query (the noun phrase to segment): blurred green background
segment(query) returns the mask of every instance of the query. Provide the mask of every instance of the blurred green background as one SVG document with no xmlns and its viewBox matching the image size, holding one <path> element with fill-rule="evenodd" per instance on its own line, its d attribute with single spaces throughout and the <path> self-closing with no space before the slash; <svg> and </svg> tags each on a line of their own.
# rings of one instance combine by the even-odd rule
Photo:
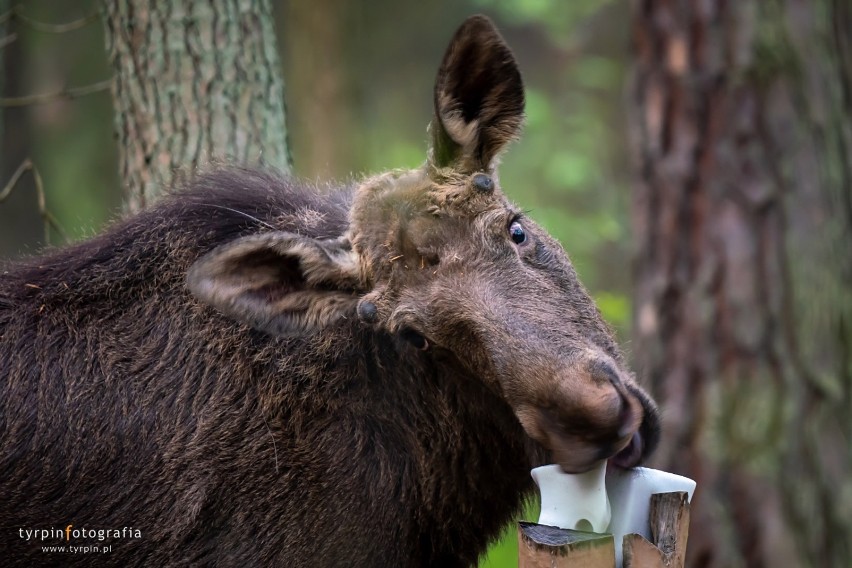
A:
<svg viewBox="0 0 852 568">
<path fill-rule="evenodd" d="M 426 2 L 320 0 L 274 3 L 284 76 L 291 147 L 296 174 L 311 179 L 350 179 L 391 168 L 417 166 L 425 159 L 427 123 L 431 117 L 432 85 L 445 45 L 463 18 L 480 11 L 492 17 L 515 52 L 527 87 L 527 122 L 524 136 L 506 155 L 500 171 L 501 183 L 509 195 L 562 242 L 604 314 L 624 344 L 629 328 L 630 255 L 628 134 L 623 100 L 629 50 L 629 6 L 627 2 L 596 0 L 514 0 L 462 0 Z M 85 238 L 121 214 L 121 194 L 117 173 L 117 153 L 112 134 L 112 100 L 107 90 L 79 98 L 3 109 L 0 161 L 1 187 L 24 159 L 31 158 L 42 176 L 48 207 L 73 240 Z M 13 97 L 93 84 L 110 76 L 100 19 L 94 18 L 67 32 L 15 25 L 13 41 L 5 46 L 0 96 Z M 46 244 L 32 176 L 25 176 L 0 208 L 0 260 L 34 254 Z M 96 12 L 98 3 L 91 0 L 33 0 L 22 5 L 23 14 L 50 24 L 74 21 Z M 512 527 L 483 561 L 482 566 L 517 566 L 516 528 Z M 537 519 L 537 505 L 531 502 L 525 517 Z M 63 240 L 53 231 L 50 244 L 62 244 Z"/>
</svg>

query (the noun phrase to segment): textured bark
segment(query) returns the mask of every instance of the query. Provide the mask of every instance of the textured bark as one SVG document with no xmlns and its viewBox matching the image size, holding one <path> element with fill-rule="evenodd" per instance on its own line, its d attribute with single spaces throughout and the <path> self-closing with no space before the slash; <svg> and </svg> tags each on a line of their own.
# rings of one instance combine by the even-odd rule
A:
<svg viewBox="0 0 852 568">
<path fill-rule="evenodd" d="M 785 85 L 790 94 L 788 103 L 766 127 L 772 140 L 778 141 L 777 180 L 787 197 L 788 225 L 787 243 L 794 310 L 785 330 L 797 344 L 795 376 L 799 379 L 782 478 L 788 522 L 795 529 L 802 552 L 812 566 L 852 567 L 852 371 L 852 35 L 852 5 L 846 0 L 822 0 L 811 3 L 775 0 L 774 6 L 781 24 L 782 52 L 788 53 L 793 64 Z"/>
<path fill-rule="evenodd" d="M 134 211 L 143 207 L 160 193 L 211 160 L 273 166 L 285 172 L 290 170 L 282 81 L 269 0 L 117 0 L 103 0 L 107 47 L 115 75 L 116 135 L 120 148 L 120 174 L 126 189 L 128 210 Z"/>
<path fill-rule="evenodd" d="M 628 534 L 623 536 L 623 568 L 684 568 L 685 562 L 690 520 L 690 504 L 687 492 L 654 493 L 650 499 L 649 523 L 651 531 L 652 542 L 639 534 Z"/>
<path fill-rule="evenodd" d="M 849 44 L 850 8 L 844 1 L 797 2 L 636 0 L 634 4 L 635 79 L 631 99 L 638 172 L 633 209 L 637 249 L 633 348 L 638 370 L 647 377 L 664 408 L 664 440 L 654 465 L 698 480 L 688 552 L 690 566 L 849 566 L 852 537 L 852 488 L 847 473 L 852 465 L 852 379 L 850 369 L 852 306 L 850 171 L 852 140 L 852 51 Z"/>
</svg>

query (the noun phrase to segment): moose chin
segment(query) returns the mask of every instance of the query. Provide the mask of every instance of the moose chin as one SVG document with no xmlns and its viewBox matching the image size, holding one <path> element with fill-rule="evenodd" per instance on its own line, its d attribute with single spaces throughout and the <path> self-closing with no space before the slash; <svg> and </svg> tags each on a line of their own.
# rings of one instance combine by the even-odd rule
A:
<svg viewBox="0 0 852 568">
<path fill-rule="evenodd" d="M 452 39 L 437 73 L 429 149 L 421 168 L 382 174 L 349 186 L 323 191 L 269 171 L 230 167 L 199 174 L 180 191 L 85 242 L 5 266 L 0 273 L 0 507 L 5 562 L 23 566 L 45 561 L 41 548 L 18 538 L 18 529 L 76 523 L 103 529 L 133 525 L 142 538 L 115 544 L 109 555 L 64 557 L 80 564 L 115 565 L 472 566 L 533 490 L 529 469 L 553 461 L 569 472 L 585 472 L 603 459 L 623 468 L 637 465 L 653 450 L 658 438 L 657 408 L 628 371 L 611 334 L 561 246 L 504 195 L 496 168 L 501 154 L 521 133 L 525 91 L 514 57 L 490 20 L 477 15 L 464 22 Z"/>
</svg>

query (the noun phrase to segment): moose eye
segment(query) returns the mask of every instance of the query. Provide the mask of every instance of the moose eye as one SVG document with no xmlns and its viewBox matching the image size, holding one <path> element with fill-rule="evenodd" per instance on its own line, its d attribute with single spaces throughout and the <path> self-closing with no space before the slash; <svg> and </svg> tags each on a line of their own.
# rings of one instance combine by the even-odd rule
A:
<svg viewBox="0 0 852 568">
<path fill-rule="evenodd" d="M 509 228 L 509 233 L 512 239 L 515 244 L 520 245 L 524 244 L 527 240 L 527 236 L 525 231 L 521 224 L 517 221 L 513 221 Z"/>
</svg>

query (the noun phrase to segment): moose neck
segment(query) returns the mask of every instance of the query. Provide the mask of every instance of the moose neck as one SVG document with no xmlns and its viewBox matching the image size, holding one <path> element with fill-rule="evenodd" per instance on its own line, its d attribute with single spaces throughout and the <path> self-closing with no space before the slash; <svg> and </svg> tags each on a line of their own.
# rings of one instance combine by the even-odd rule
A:
<svg viewBox="0 0 852 568">
<path fill-rule="evenodd" d="M 460 371 L 457 364 L 417 350 L 394 338 L 377 332 L 362 352 L 365 356 L 366 380 L 370 385 L 370 395 L 384 401 L 380 406 L 390 409 L 399 428 L 411 429 L 405 437 L 408 446 L 400 455 L 412 456 L 414 472 L 412 492 L 420 502 L 407 503 L 412 511 L 430 511 L 428 518 L 421 518 L 419 530 L 431 534 L 430 540 L 437 554 L 439 548 L 469 550 L 472 543 L 482 553 L 488 542 L 493 541 L 519 511 L 525 499 L 535 489 L 529 473 L 530 468 L 545 463 L 544 450 L 527 436 L 508 404 L 481 381 Z M 392 377 L 377 369 L 396 369 Z"/>
</svg>

